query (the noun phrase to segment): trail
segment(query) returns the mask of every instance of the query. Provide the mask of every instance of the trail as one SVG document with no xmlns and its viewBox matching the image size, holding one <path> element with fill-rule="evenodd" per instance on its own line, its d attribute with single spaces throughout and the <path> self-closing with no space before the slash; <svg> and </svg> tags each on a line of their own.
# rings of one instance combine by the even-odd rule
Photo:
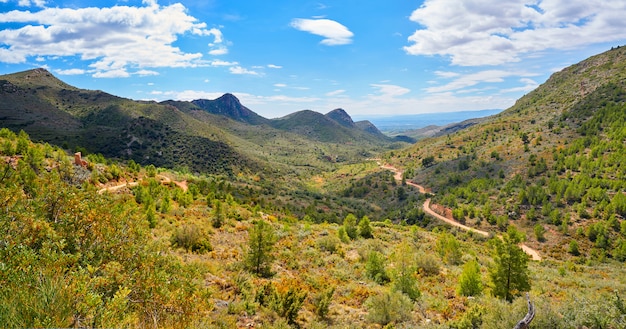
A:
<svg viewBox="0 0 626 329">
<path fill-rule="evenodd" d="M 473 228 L 465 225 L 451 218 L 439 214 L 430 207 L 431 198 L 427 198 L 423 204 L 423 210 L 428 214 L 436 218 L 456 227 L 479 234 L 488 238 L 489 233 L 485 231 Z M 537 250 L 536 250 L 522 243 L 519 245 L 524 252 L 530 256 L 532 260 L 541 261 L 542 259 Z M 376 159 L 381 168 L 392 171 L 397 182 L 398 181 L 402 181 L 403 172 L 391 165 L 381 164 L 380 160 Z M 420 185 L 406 180 L 406 184 L 417 188 L 419 192 L 424 194 L 431 191 Z"/>
<path fill-rule="evenodd" d="M 137 186 L 139 183 L 135 181 L 127 182 L 112 186 L 102 188 L 96 192 L 99 194 L 103 194 L 105 192 L 114 192 L 118 190 L 123 188 L 128 187 L 128 188 Z M 169 184 L 172 182 L 186 192 L 188 190 L 187 181 L 173 181 L 170 177 L 163 175 L 159 174 L 155 176 L 160 178 L 162 184 Z"/>
</svg>

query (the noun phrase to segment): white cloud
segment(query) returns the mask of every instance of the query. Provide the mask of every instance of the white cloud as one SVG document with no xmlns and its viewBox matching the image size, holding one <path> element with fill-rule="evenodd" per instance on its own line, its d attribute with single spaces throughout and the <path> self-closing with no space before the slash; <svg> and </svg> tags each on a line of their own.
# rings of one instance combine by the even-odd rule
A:
<svg viewBox="0 0 626 329">
<path fill-rule="evenodd" d="M 121 73 L 131 68 L 192 67 L 205 65 L 201 53 L 188 53 L 173 45 L 181 35 L 192 34 L 203 36 L 213 36 L 216 42 L 222 42 L 222 36 L 218 29 L 207 29 L 206 24 L 187 14 L 187 9 L 180 3 L 160 7 L 154 0 L 144 1 L 145 7 L 117 6 L 106 8 L 97 8 L 93 7 L 76 9 L 66 8 L 46 8 L 36 12 L 16 10 L 0 14 L 0 23 L 7 23 L 18 27 L 0 30 L 0 39 L 5 46 L 0 51 L 0 62 L 13 63 L 25 63 L 29 57 L 52 56 L 78 56 L 83 60 L 92 61 L 91 67 L 97 70 L 93 77 L 129 76 Z"/>
<path fill-rule="evenodd" d="M 494 65 L 520 61 L 523 56 L 549 49 L 573 49 L 591 44 L 623 40 L 626 36 L 626 2 L 622 1 L 587 0 L 588 1 L 554 0 L 533 1 L 525 0 L 497 1 L 441 0 L 426 0 L 423 5 L 412 13 L 410 19 L 424 27 L 414 32 L 408 39 L 411 44 L 403 49 L 409 54 L 450 56 L 452 64 L 467 66 Z"/>
<path fill-rule="evenodd" d="M 281 88 L 287 87 L 287 85 L 282 83 L 277 83 L 272 86 L 276 87 Z"/>
<path fill-rule="evenodd" d="M 45 6 L 46 2 L 45 0 L 19 0 L 18 3 L 19 6 L 23 7 L 27 7 L 34 6 L 41 7 L 43 8 Z M 8 1 L 0 1 L 5 3 Z"/>
<path fill-rule="evenodd" d="M 388 84 L 371 84 L 372 87 L 378 88 L 378 92 L 381 94 L 376 96 L 377 97 L 392 98 L 394 97 L 401 96 L 410 92 L 410 89 L 405 88 L 400 86 Z"/>
<path fill-rule="evenodd" d="M 347 27 L 335 21 L 328 19 L 298 19 L 293 19 L 290 25 L 294 28 L 301 31 L 307 32 L 324 37 L 320 44 L 331 46 L 350 44 L 354 35 Z"/>
<path fill-rule="evenodd" d="M 455 79 L 447 84 L 440 86 L 427 87 L 425 90 L 430 93 L 438 93 L 459 90 L 468 87 L 474 86 L 480 83 L 492 83 L 503 82 L 505 78 L 513 76 L 527 76 L 531 74 L 522 72 L 518 72 L 502 70 L 487 70 L 473 73 L 459 76 Z"/>
<path fill-rule="evenodd" d="M 267 67 L 269 68 L 276 69 L 280 69 L 283 67 L 281 66 L 272 64 L 268 64 Z"/>
<path fill-rule="evenodd" d="M 210 66 L 218 67 L 221 66 L 233 66 L 238 65 L 238 62 L 230 62 L 219 60 L 214 60 L 210 62 Z"/>
<path fill-rule="evenodd" d="M 115 70 L 100 71 L 93 74 L 92 76 L 96 78 L 125 78 L 130 76 L 130 74 L 124 69 L 113 69 Z"/>
<path fill-rule="evenodd" d="M 219 56 L 223 55 L 228 54 L 228 48 L 220 45 L 221 46 L 218 46 L 208 52 L 209 54 L 215 56 Z"/>
<path fill-rule="evenodd" d="M 65 70 L 59 69 L 54 71 L 60 75 L 81 75 L 86 73 L 86 71 L 82 69 L 67 69 Z"/>
<path fill-rule="evenodd" d="M 442 78 L 453 78 L 459 76 L 460 74 L 455 72 L 443 71 L 435 71 L 434 74 Z"/>
<path fill-rule="evenodd" d="M 329 97 L 334 97 L 339 96 L 345 93 L 346 91 L 347 90 L 340 89 L 339 90 L 335 90 L 327 93 L 325 95 Z"/>
<path fill-rule="evenodd" d="M 232 74 L 243 75 L 256 75 L 256 76 L 260 75 L 259 73 L 255 71 L 249 70 L 240 66 L 232 66 L 234 67 L 230 67 L 229 70 Z"/>
<path fill-rule="evenodd" d="M 140 70 L 135 73 L 136 74 L 142 76 L 154 76 L 159 75 L 159 72 L 154 71 L 150 70 Z"/>
<path fill-rule="evenodd" d="M 524 92 L 528 92 L 533 90 L 538 87 L 539 83 L 531 79 L 525 78 L 523 78 L 519 81 L 524 84 L 523 86 L 500 90 L 500 93 L 511 93 Z"/>
</svg>

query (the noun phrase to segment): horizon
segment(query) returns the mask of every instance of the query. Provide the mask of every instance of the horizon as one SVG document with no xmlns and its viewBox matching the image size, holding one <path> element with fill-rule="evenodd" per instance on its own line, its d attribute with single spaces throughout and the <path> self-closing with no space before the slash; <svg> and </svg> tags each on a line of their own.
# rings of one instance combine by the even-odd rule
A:
<svg viewBox="0 0 626 329">
<path fill-rule="evenodd" d="M 530 4 L 490 2 L 478 4 L 461 1 L 438 0 L 410 3 L 400 0 L 383 3 L 332 1 L 294 3 L 284 0 L 267 3 L 237 3 L 219 0 L 204 2 L 185 0 L 165 5 L 156 0 L 94 1 L 88 6 L 75 1 L 3 0 L 0 7 L 0 75 L 43 67 L 65 82 L 83 89 L 101 90 L 111 94 L 137 100 L 175 100 L 215 99 L 226 93 L 234 94 L 246 107 L 267 118 L 276 118 L 305 109 L 324 113 L 340 107 L 353 116 L 404 115 L 469 111 L 511 107 L 515 101 L 547 80 L 552 73 L 590 57 L 626 43 L 626 3 L 611 3 L 556 0 Z"/>
</svg>

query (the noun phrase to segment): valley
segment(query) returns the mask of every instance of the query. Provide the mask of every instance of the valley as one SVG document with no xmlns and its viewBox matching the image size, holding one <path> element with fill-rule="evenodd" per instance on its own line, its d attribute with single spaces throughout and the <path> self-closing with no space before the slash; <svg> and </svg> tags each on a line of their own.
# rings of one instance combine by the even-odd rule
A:
<svg viewBox="0 0 626 329">
<path fill-rule="evenodd" d="M 262 118 L 229 93 L 215 100 L 144 102 L 69 86 L 42 68 L 0 76 L 0 321 L 5 327 L 224 328 L 513 328 L 528 312 L 527 292 L 536 312 L 531 328 L 626 328 L 626 166 L 626 48 L 620 46 L 558 72 L 510 108 L 493 115 L 452 125 L 429 136 L 388 137 L 369 121 L 354 121 L 343 108 L 323 114 L 304 110 L 276 119 Z M 85 163 L 74 161 L 74 152 L 83 152 Z"/>
</svg>

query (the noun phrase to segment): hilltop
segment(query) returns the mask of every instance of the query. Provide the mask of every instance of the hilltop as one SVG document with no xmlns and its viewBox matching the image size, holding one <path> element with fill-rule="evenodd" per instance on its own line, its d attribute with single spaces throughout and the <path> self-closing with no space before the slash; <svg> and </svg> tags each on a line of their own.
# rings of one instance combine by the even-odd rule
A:
<svg viewBox="0 0 626 329">
<path fill-rule="evenodd" d="M 625 228 L 625 183 L 622 162 L 626 158 L 623 125 L 626 108 L 626 49 L 621 47 L 593 57 L 553 74 L 545 83 L 517 101 L 515 105 L 501 113 L 440 137 L 425 139 L 401 152 L 395 152 L 388 160 L 406 169 L 406 178 L 429 187 L 437 194 L 435 201 L 450 208 L 457 218 L 477 226 L 503 230 L 510 224 L 524 228 L 532 245 L 543 253 L 562 259 L 577 259 L 578 253 L 582 253 L 582 261 L 607 257 L 626 260 L 626 231 L 620 231 L 620 225 Z"/>
<path fill-rule="evenodd" d="M 307 111 L 280 119 L 270 120 L 262 117 L 246 107 L 232 94 L 226 94 L 214 100 L 201 99 L 190 102 L 175 101 L 155 102 L 136 101 L 119 97 L 100 91 L 84 90 L 65 84 L 43 68 L 0 76 L 0 124 L 15 131 L 24 130 L 34 139 L 87 153 L 100 153 L 107 157 L 132 160 L 143 165 L 151 164 L 171 168 L 184 168 L 196 172 L 219 173 L 258 172 L 271 168 L 294 172 L 295 149 L 302 158 L 295 163 L 307 163 L 311 168 L 328 169 L 336 159 L 353 159 L 364 158 L 392 146 L 393 141 L 374 129 L 360 129 L 357 125 L 345 126 L 319 113 Z M 305 112 L 314 117 L 298 119 Z M 317 120 L 316 116 L 328 120 Z M 350 122 L 351 118 L 344 112 Z"/>
</svg>

